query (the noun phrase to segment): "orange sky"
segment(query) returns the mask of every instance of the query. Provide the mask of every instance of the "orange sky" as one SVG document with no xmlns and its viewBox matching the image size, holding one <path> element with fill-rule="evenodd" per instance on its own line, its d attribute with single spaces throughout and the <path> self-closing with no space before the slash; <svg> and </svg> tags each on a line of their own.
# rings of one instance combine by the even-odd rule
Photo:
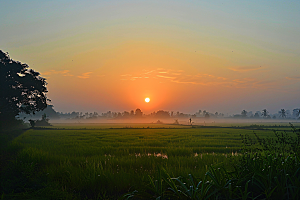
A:
<svg viewBox="0 0 300 200">
<path fill-rule="evenodd" d="M 86 2 L 74 1 L 70 6 L 68 2 L 44 2 L 24 4 L 20 1 L 12 12 L 7 12 L 14 2 L 7 2 L 0 9 L 1 25 L 0 36 L 0 44 L 3 51 L 8 51 L 12 58 L 28 64 L 32 68 L 40 72 L 42 76 L 47 78 L 49 92 L 48 96 L 57 111 L 69 112 L 74 111 L 128 111 L 138 108 L 147 113 L 159 110 L 179 111 L 193 113 L 200 109 L 212 112 L 239 113 L 244 109 L 255 111 L 265 109 L 275 112 L 281 108 L 290 109 L 299 107 L 300 70 L 300 24 L 299 3 L 293 1 L 283 4 L 276 1 L 270 8 L 270 1 L 239 2 L 229 1 L 225 5 L 218 1 L 214 3 L 177 1 L 172 3 L 165 1 L 138 2 L 140 1 L 100 2 Z M 150 103 L 143 102 L 146 97 L 152 98 Z M 20 27 L 23 32 L 17 32 Z"/>
</svg>

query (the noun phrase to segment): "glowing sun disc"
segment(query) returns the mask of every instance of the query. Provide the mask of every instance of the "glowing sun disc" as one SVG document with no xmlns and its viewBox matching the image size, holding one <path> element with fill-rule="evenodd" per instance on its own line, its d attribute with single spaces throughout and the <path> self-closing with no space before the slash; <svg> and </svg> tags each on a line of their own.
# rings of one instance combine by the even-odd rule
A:
<svg viewBox="0 0 300 200">
<path fill-rule="evenodd" d="M 145 102 L 147 103 L 150 102 L 150 98 L 145 98 Z"/>
</svg>

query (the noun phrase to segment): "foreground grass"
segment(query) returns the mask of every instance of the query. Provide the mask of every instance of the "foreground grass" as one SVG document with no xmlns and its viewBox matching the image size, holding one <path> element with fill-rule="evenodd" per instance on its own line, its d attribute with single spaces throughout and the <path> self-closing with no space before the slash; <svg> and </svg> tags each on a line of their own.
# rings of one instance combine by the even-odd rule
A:
<svg viewBox="0 0 300 200">
<path fill-rule="evenodd" d="M 140 191 L 136 190 L 123 196 L 127 199 L 147 199 L 151 198 L 162 199 L 300 199 L 300 130 L 291 125 L 291 131 L 294 135 L 284 132 L 280 132 L 274 131 L 275 137 L 269 138 L 261 138 L 256 133 L 254 140 L 247 135 L 242 136 L 243 148 L 240 154 L 231 165 L 235 169 L 226 169 L 223 163 L 220 168 L 211 167 L 205 175 L 204 179 L 199 180 L 190 174 L 185 178 L 179 177 L 173 178 L 163 169 L 159 169 L 159 175 L 150 179 L 150 190 L 146 191 Z"/>
<path fill-rule="evenodd" d="M 20 198 L 25 199 L 36 197 L 50 199 L 116 199 L 124 194 L 135 190 L 144 192 L 145 186 L 150 185 L 149 177 L 157 177 L 163 168 L 171 178 L 191 174 L 197 179 L 204 179 L 211 165 L 218 166 L 223 166 L 230 169 L 228 156 L 236 155 L 242 144 L 240 136 L 241 130 L 232 128 L 206 128 L 202 129 L 165 127 L 126 129 L 81 129 L 58 129 L 35 130 L 28 130 L 12 141 L 5 151 L 13 155 L 3 172 L 1 182 L 2 198 Z M 257 134 L 263 138 L 271 134 L 271 130 L 258 130 Z M 243 134 L 251 134 L 252 130 L 243 130 Z"/>
</svg>

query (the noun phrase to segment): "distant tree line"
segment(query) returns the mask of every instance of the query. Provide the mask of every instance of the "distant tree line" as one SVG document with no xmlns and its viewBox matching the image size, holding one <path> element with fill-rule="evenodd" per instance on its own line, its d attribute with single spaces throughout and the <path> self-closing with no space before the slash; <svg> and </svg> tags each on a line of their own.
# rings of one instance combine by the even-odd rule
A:
<svg viewBox="0 0 300 200">
<path fill-rule="evenodd" d="M 53 106 L 49 106 L 42 112 L 46 113 L 49 118 L 74 119 L 106 119 L 104 118 L 111 119 L 121 119 L 144 118 L 194 118 L 230 118 L 253 119 L 259 119 L 257 118 L 266 119 L 300 119 L 300 108 L 293 109 L 293 111 L 282 109 L 279 110 L 278 113 L 272 114 L 266 109 L 261 110 L 254 113 L 251 111 L 242 110 L 240 114 L 237 114 L 226 116 L 222 113 L 217 113 L 219 112 L 212 113 L 205 110 L 201 111 L 201 109 L 194 114 L 185 114 L 181 112 L 168 111 L 160 110 L 153 112 L 149 114 L 144 114 L 141 109 L 138 108 L 135 110 L 119 112 L 115 112 L 109 111 L 104 113 L 98 114 L 98 112 L 75 112 L 75 111 L 67 113 L 57 112 L 54 111 Z M 38 113 L 38 116 L 42 114 Z"/>
<path fill-rule="evenodd" d="M 292 110 L 292 112 L 289 110 L 281 109 L 276 113 L 272 114 L 271 115 L 267 109 L 263 109 L 262 111 L 256 111 L 254 115 L 252 112 L 252 111 L 247 112 L 246 110 L 242 110 L 241 114 L 237 114 L 232 116 L 235 118 L 254 118 L 273 119 L 300 119 L 300 108 L 296 108 Z"/>
<path fill-rule="evenodd" d="M 30 114 L 20 113 L 17 117 L 20 119 L 35 119 L 33 120 L 41 119 L 45 113 L 48 119 L 75 119 L 79 120 L 86 119 L 127 119 L 150 118 L 158 118 L 156 119 L 173 118 L 178 119 L 183 118 L 187 119 L 188 118 L 202 118 L 206 119 L 211 118 L 213 119 L 218 118 L 229 118 L 252 119 L 300 119 L 300 109 L 298 108 L 292 110 L 292 112 L 289 110 L 281 109 L 276 113 L 272 114 L 266 109 L 261 110 L 254 113 L 251 111 L 242 110 L 240 114 L 237 114 L 226 116 L 222 113 L 217 112 L 213 113 L 203 110 L 204 111 L 199 110 L 194 114 L 187 114 L 177 111 L 178 112 L 160 110 L 153 112 L 149 114 L 144 114 L 141 109 L 138 108 L 135 110 L 119 112 L 115 112 L 109 111 L 104 113 L 98 114 L 98 112 L 77 112 L 75 111 L 66 113 L 60 112 L 56 112 L 53 105 L 48 105 L 43 111 L 35 112 L 35 114 Z"/>
</svg>

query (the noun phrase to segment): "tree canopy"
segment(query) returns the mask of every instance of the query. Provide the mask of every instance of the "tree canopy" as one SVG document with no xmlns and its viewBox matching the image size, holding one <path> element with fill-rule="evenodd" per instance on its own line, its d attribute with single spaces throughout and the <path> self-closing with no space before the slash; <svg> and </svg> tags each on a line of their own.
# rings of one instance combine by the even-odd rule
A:
<svg viewBox="0 0 300 200">
<path fill-rule="evenodd" d="M 15 61 L 10 58 L 8 54 L 0 50 L 0 112 L 0 126 L 7 123 L 13 121 L 17 115 L 21 112 L 28 114 L 43 110 L 47 107 L 47 101 L 51 101 L 47 98 L 46 93 L 48 92 L 46 86 L 47 84 L 46 79 L 41 77 L 39 72 L 34 71 L 33 69 L 29 69 L 29 66 L 18 61 Z"/>
</svg>

